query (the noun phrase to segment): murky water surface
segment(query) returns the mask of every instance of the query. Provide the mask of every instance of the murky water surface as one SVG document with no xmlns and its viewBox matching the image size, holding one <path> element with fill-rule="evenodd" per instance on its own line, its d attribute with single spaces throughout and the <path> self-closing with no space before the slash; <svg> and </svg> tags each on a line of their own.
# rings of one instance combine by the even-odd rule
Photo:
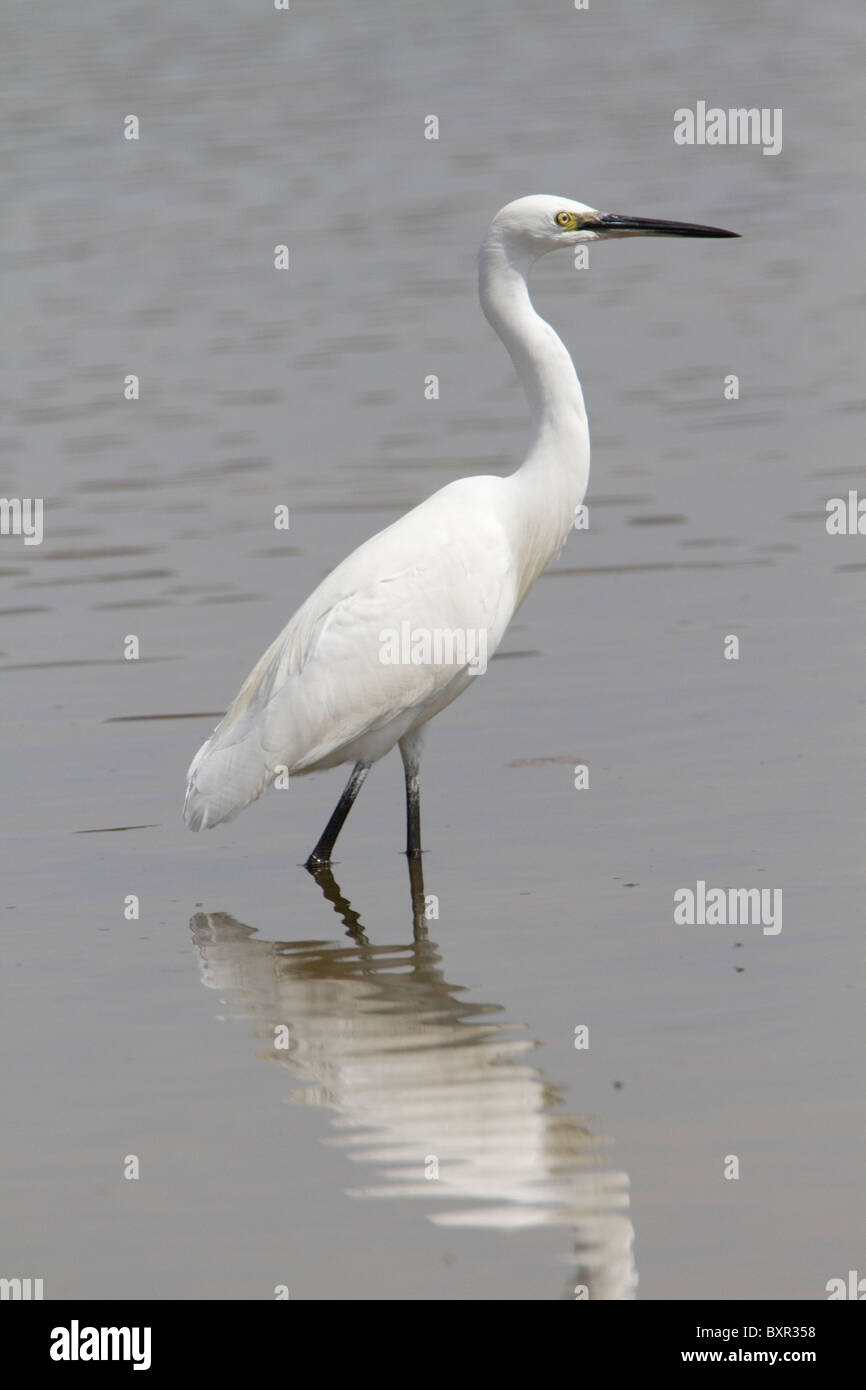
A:
<svg viewBox="0 0 866 1390">
<path fill-rule="evenodd" d="M 17 7 L 4 18 L 2 103 L 7 167 L 1 234 L 7 296 L 0 492 L 45 498 L 44 544 L 0 540 L 0 682 L 3 688 L 3 1276 L 44 1277 L 46 1296 L 268 1298 L 283 1284 L 294 1298 L 506 1299 L 595 1298 L 811 1298 L 863 1260 L 863 538 L 826 535 L 826 499 L 863 487 L 861 13 L 857 5 L 600 5 L 579 13 L 562 3 L 294 4 L 287 15 L 246 4 L 89 3 Z M 433 726 L 425 768 L 425 890 L 438 904 L 428 919 L 402 859 L 402 791 L 396 756 L 376 768 L 344 833 L 334 874 L 316 883 L 300 868 L 341 789 L 339 773 L 308 780 L 206 836 L 190 837 L 179 821 L 185 766 L 255 660 L 302 598 L 346 551 L 454 476 L 511 468 L 525 443 L 525 408 L 507 359 L 476 307 L 473 258 L 488 217 L 509 198 L 543 190 L 612 209 L 733 226 L 741 242 L 630 241 L 592 248 L 588 272 L 552 256 L 534 273 L 534 299 L 574 352 L 594 430 L 589 530 L 575 536 L 524 606 L 484 681 Z M 676 147 L 672 111 L 697 101 L 784 109 L 784 149 Z M 784 928 L 675 926 L 673 892 L 697 884 L 783 890 Z M 291 271 L 272 270 L 275 244 L 290 245 Z M 141 401 L 123 401 L 122 379 L 140 375 Z M 140 142 L 121 138 L 128 112 L 141 118 Z M 292 508 L 288 534 L 270 524 L 280 502 Z M 726 373 L 740 377 L 740 400 L 722 398 Z M 590 789 L 574 790 L 574 764 L 589 765 Z M 422 138 L 429 113 L 440 117 L 439 142 Z M 440 400 L 424 400 L 427 374 L 440 376 Z M 727 635 L 740 637 L 740 661 L 723 659 Z M 138 1156 L 140 1180 L 123 1179 L 125 1156 Z M 132 634 L 142 659 L 122 659 Z"/>
</svg>

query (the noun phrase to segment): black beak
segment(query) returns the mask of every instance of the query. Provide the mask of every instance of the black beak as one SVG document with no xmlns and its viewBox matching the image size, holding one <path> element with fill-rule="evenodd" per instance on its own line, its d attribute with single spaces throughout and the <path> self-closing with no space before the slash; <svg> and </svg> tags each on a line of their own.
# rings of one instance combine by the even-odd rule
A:
<svg viewBox="0 0 866 1390">
<path fill-rule="evenodd" d="M 725 237 L 739 237 L 738 233 L 714 227 L 671 221 L 614 214 L 600 214 L 594 218 L 580 223 L 581 230 L 590 230 L 613 236 L 622 235 L 643 235 L 720 238 Z"/>
</svg>

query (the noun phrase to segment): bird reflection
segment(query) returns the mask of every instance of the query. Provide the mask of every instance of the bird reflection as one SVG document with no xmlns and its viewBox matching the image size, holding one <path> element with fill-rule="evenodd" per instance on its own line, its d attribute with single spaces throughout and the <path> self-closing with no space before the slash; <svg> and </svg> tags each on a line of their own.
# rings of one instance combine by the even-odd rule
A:
<svg viewBox="0 0 866 1390">
<path fill-rule="evenodd" d="M 206 987 L 240 993 L 243 1013 L 271 1043 L 265 1056 L 284 1065 L 301 1084 L 291 1100 L 332 1109 L 339 1135 L 332 1140 L 351 1160 L 375 1169 L 375 1180 L 349 1189 L 357 1197 L 419 1198 L 430 1205 L 429 1219 L 440 1226 L 509 1229 L 561 1225 L 572 1233 L 572 1272 L 561 1297 L 610 1300 L 634 1298 L 636 1284 L 626 1175 L 604 1167 L 604 1142 L 581 1118 L 561 1112 L 561 1094 L 527 1058 L 536 1044 L 523 1027 L 495 1018 L 502 1006 L 466 1000 L 461 987 L 446 982 L 440 953 L 428 935 L 431 900 L 426 898 L 420 861 L 409 861 L 413 940 L 404 944 L 371 944 L 359 915 L 342 893 L 328 866 L 310 871 L 346 930 L 341 940 L 263 941 L 252 928 L 223 913 L 196 913 L 191 924 Z"/>
</svg>

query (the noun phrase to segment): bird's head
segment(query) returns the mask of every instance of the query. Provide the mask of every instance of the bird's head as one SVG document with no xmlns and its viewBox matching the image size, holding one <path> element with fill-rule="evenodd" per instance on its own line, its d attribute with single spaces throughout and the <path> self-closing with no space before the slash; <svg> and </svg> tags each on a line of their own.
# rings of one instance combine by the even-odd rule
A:
<svg viewBox="0 0 866 1390">
<path fill-rule="evenodd" d="M 546 195 L 534 195 L 515 200 L 501 209 L 490 224 L 487 240 L 500 242 L 510 259 L 517 261 L 534 260 L 550 251 L 583 243 L 629 236 L 732 237 L 740 234 L 714 227 L 601 212 L 577 201 Z"/>
</svg>

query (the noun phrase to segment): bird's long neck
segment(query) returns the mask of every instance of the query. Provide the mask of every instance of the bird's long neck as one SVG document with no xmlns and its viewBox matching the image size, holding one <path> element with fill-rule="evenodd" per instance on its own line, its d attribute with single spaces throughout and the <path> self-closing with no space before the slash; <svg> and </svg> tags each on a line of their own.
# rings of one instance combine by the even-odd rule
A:
<svg viewBox="0 0 866 1390">
<path fill-rule="evenodd" d="M 532 570 L 540 571 L 565 540 L 577 506 L 583 501 L 589 477 L 589 434 L 582 392 L 570 355 L 554 330 L 534 311 L 527 282 L 530 265 L 514 261 L 500 241 L 492 240 L 483 244 L 479 259 L 479 292 L 483 312 L 509 352 L 528 399 L 533 421 L 532 438 L 526 460 L 513 476 L 520 504 L 536 535 Z"/>
</svg>

